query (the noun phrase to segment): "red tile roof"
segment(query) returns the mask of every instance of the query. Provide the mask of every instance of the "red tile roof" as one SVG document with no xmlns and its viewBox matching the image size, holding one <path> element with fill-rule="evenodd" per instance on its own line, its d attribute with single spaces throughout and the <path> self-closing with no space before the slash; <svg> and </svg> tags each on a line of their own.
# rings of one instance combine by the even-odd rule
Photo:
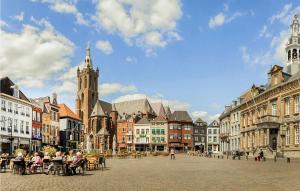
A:
<svg viewBox="0 0 300 191">
<path fill-rule="evenodd" d="M 81 120 L 68 106 L 64 104 L 59 104 L 60 110 L 59 108 L 59 113 L 60 117 L 68 117 L 78 120 L 82 121 Z"/>
</svg>

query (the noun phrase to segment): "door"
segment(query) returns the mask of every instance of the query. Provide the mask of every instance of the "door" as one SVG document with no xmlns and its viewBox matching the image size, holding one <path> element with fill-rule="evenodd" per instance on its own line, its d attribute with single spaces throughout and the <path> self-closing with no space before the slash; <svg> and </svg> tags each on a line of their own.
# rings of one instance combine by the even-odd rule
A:
<svg viewBox="0 0 300 191">
<path fill-rule="evenodd" d="M 272 149 L 275 150 L 277 149 L 277 139 L 274 137 L 272 140 Z"/>
</svg>

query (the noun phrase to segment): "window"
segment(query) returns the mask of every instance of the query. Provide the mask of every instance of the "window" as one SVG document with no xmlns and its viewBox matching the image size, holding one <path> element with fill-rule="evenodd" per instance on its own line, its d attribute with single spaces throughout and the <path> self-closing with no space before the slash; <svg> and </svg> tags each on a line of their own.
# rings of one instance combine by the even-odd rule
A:
<svg viewBox="0 0 300 191">
<path fill-rule="evenodd" d="M 6 131 L 6 126 L 5 128 L 6 121 L 6 117 L 5 116 L 1 116 L 1 129 L 2 131 Z"/>
<path fill-rule="evenodd" d="M 26 134 L 29 134 L 29 122 L 26 122 Z"/>
<path fill-rule="evenodd" d="M 212 134 L 212 130 L 210 129 L 208 129 L 208 134 Z"/>
<path fill-rule="evenodd" d="M 165 141 L 164 137 L 161 137 L 161 142 L 164 142 Z"/>
<path fill-rule="evenodd" d="M 149 143 L 149 137 L 146 137 L 146 143 Z"/>
<path fill-rule="evenodd" d="M 146 134 L 149 134 L 149 129 L 146 129 Z"/>
<path fill-rule="evenodd" d="M 161 134 L 164 135 L 165 134 L 165 130 L 163 129 L 161 129 Z"/>
<path fill-rule="evenodd" d="M 299 127 L 295 127 L 294 131 L 295 129 L 295 144 L 299 144 Z"/>
<path fill-rule="evenodd" d="M 12 113 L 12 103 L 10 102 L 8 102 L 8 112 Z"/>
<path fill-rule="evenodd" d="M 139 134 L 140 133 L 140 129 L 136 129 L 136 134 Z"/>
<path fill-rule="evenodd" d="M 8 120 L 8 132 L 11 132 L 12 130 L 12 118 L 9 117 Z"/>
<path fill-rule="evenodd" d="M 286 133 L 286 144 L 289 145 L 290 143 L 290 130 L 291 129 L 287 128 Z"/>
<path fill-rule="evenodd" d="M 21 106 L 21 115 L 25 115 L 25 110 L 24 106 Z"/>
<path fill-rule="evenodd" d="M 198 129 L 195 129 L 195 133 L 198 133 L 199 132 Z"/>
<path fill-rule="evenodd" d="M 213 132 L 213 134 L 217 134 L 217 129 L 214 129 Z"/>
<path fill-rule="evenodd" d="M 287 98 L 285 100 L 285 115 L 289 115 L 290 113 L 290 100 L 291 99 Z"/>
<path fill-rule="evenodd" d="M 37 112 L 37 121 L 40 122 L 41 122 L 41 113 L 39 112 Z"/>
<path fill-rule="evenodd" d="M 272 115 L 275 116 L 277 115 L 277 104 L 278 103 L 274 102 L 272 104 Z"/>
<path fill-rule="evenodd" d="M 18 129 L 17 125 L 18 121 L 17 119 L 14 119 L 14 132 L 18 133 Z"/>
<path fill-rule="evenodd" d="M 126 130 L 123 126 L 122 131 L 124 134 L 126 131 Z"/>
<path fill-rule="evenodd" d="M 30 117 L 29 108 L 30 107 L 26 107 L 26 116 L 29 117 Z"/>
<path fill-rule="evenodd" d="M 143 129 L 141 129 L 141 134 L 145 134 L 145 130 Z"/>
<path fill-rule="evenodd" d="M 199 139 L 198 140 L 198 136 L 197 137 L 196 135 L 195 140 L 197 143 Z"/>
<path fill-rule="evenodd" d="M 299 113 L 299 95 L 297 95 L 296 97 L 295 95 L 294 102 L 294 113 Z"/>
<path fill-rule="evenodd" d="M 24 134 L 24 121 L 21 121 L 20 124 L 20 133 Z"/>
<path fill-rule="evenodd" d="M 156 133 L 155 129 L 152 129 L 152 134 L 155 135 Z"/>
<path fill-rule="evenodd" d="M 205 141 L 205 137 L 201 137 L 201 142 L 204 143 Z"/>
<path fill-rule="evenodd" d="M 18 104 L 15 104 L 15 112 L 14 110 L 15 114 L 18 114 Z"/>
<path fill-rule="evenodd" d="M 173 134 L 170 134 L 169 137 L 170 139 L 174 139 L 174 138 Z"/>
<path fill-rule="evenodd" d="M 212 137 L 210 136 L 208 136 L 208 141 L 209 143 L 212 142 Z"/>
<path fill-rule="evenodd" d="M 36 121 L 36 111 L 33 111 L 33 113 L 32 117 L 33 121 Z"/>
<path fill-rule="evenodd" d="M 213 138 L 213 142 L 217 142 L 217 137 L 215 135 Z"/>
<path fill-rule="evenodd" d="M 136 138 L 136 142 L 139 143 L 140 142 L 140 138 Z"/>
<path fill-rule="evenodd" d="M 125 143 L 125 136 L 122 136 L 122 142 Z"/>
<path fill-rule="evenodd" d="M 160 129 L 156 129 L 156 134 L 160 135 L 158 134 L 160 134 Z"/>
<path fill-rule="evenodd" d="M 1 100 L 1 110 L 6 111 L 6 101 L 5 100 Z"/>
</svg>

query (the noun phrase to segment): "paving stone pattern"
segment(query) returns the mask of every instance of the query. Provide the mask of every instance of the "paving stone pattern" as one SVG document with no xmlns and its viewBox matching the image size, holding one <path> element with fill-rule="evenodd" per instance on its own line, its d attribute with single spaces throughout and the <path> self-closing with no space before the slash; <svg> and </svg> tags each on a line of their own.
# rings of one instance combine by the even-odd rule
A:
<svg viewBox="0 0 300 191">
<path fill-rule="evenodd" d="M 10 190 L 16 191 L 53 190 L 67 190 L 74 191 L 78 190 L 91 191 L 101 190 L 106 191 L 156 191 L 160 190 L 167 191 L 201 190 L 210 191 L 210 190 L 251 191 L 257 190 L 262 191 L 266 191 L 270 190 L 275 191 L 300 191 L 300 163 L 296 162 L 288 164 L 283 162 L 275 163 L 273 161 L 261 162 L 257 162 L 253 161 L 210 158 L 204 158 L 177 154 L 175 160 L 171 161 L 168 157 L 150 157 L 139 159 L 113 159 L 107 160 L 108 169 L 103 171 L 99 170 L 95 171 L 87 171 L 86 176 L 59 176 L 39 174 L 37 175 L 26 175 L 22 176 L 5 173 L 0 173 L 1 186 L 1 190 L 9 191 Z"/>
</svg>

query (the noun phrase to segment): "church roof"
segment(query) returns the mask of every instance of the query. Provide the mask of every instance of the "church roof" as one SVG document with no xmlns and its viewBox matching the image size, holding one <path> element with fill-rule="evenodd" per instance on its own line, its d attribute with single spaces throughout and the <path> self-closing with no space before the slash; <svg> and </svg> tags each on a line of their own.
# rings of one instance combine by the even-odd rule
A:
<svg viewBox="0 0 300 191">
<path fill-rule="evenodd" d="M 159 102 L 157 103 L 150 103 L 151 106 L 157 116 L 159 115 L 159 111 L 162 104 Z"/>
<path fill-rule="evenodd" d="M 106 128 L 102 127 L 98 132 L 97 135 L 110 135 Z"/>
<path fill-rule="evenodd" d="M 109 103 L 101 100 L 97 100 L 96 104 L 95 105 L 91 114 L 92 117 L 97 116 L 105 116 L 109 115 L 112 110 L 112 105 Z"/>
<path fill-rule="evenodd" d="M 169 120 L 172 116 L 172 113 L 169 106 L 165 106 L 167 107 L 164 107 L 165 112 L 168 119 L 169 117 Z"/>
<path fill-rule="evenodd" d="M 167 121 L 167 116 L 164 108 L 162 104 L 160 102 L 160 107 L 158 112 L 158 116 L 153 120 L 155 121 Z"/>
<path fill-rule="evenodd" d="M 61 107 L 59 109 L 59 116 L 62 117 L 68 117 L 76 120 L 80 120 L 81 122 L 81 120 L 68 106 L 64 104 L 60 104 L 57 106 Z"/>
<path fill-rule="evenodd" d="M 143 114 L 155 114 L 154 110 L 152 108 L 147 99 L 141 99 L 137 100 L 127 101 L 115 103 L 113 104 L 120 115 L 127 114 L 138 114 L 139 112 Z"/>
</svg>

